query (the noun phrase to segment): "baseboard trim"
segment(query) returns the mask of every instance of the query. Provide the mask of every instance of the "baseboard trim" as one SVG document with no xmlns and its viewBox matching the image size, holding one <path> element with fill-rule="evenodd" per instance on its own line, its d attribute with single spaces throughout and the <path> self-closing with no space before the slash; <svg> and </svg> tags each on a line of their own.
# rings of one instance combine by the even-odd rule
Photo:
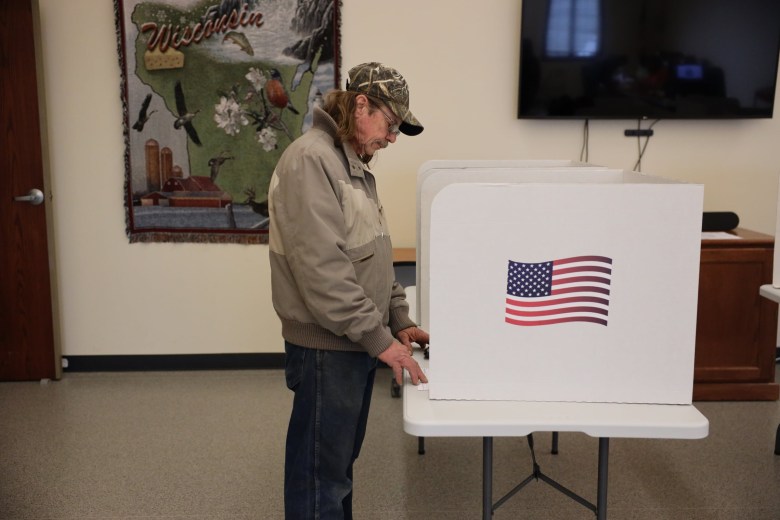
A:
<svg viewBox="0 0 780 520">
<path fill-rule="evenodd" d="M 284 368 L 285 353 L 242 353 L 238 354 L 197 354 L 175 355 L 97 355 L 63 356 L 63 372 L 109 372 L 132 371 L 180 371 L 213 370 L 268 369 L 277 369 Z"/>
<path fill-rule="evenodd" d="M 239 354 L 197 354 L 175 355 L 95 355 L 63 356 L 63 372 L 109 372 L 132 371 L 179 371 L 212 370 L 271 369 L 284 369 L 285 353 L 241 353 Z M 780 347 L 776 348 L 776 357 L 780 363 Z M 380 360 L 378 364 L 379 368 L 387 368 Z"/>
</svg>

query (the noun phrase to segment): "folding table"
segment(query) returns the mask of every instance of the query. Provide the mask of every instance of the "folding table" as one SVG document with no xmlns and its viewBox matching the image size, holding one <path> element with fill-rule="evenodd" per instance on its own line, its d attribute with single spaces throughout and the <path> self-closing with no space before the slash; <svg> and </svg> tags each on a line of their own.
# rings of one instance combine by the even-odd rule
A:
<svg viewBox="0 0 780 520">
<path fill-rule="evenodd" d="M 560 402 L 429 400 L 428 390 L 421 390 L 414 386 L 406 373 L 403 394 L 404 431 L 419 437 L 483 437 L 483 519 L 491 518 L 492 513 L 503 501 L 493 505 L 492 488 L 492 453 L 493 437 L 526 436 L 535 432 L 582 432 L 599 439 L 597 502 L 595 506 L 580 497 L 572 496 L 553 482 L 549 483 L 595 512 L 598 520 L 605 520 L 607 511 L 607 486 L 609 438 L 699 439 L 708 436 L 709 422 L 693 405 L 670 405 Z M 415 352 L 415 358 L 424 370 L 428 364 L 421 353 Z M 429 374 L 429 381 L 435 381 L 436 373 Z M 434 345 L 431 355 L 436 356 Z"/>
</svg>

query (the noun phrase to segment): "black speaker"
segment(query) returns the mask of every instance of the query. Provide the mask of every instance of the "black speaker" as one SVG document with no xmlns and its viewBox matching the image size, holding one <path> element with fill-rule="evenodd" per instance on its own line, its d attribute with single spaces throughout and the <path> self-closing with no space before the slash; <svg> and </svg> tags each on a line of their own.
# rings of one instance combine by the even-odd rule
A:
<svg viewBox="0 0 780 520">
<path fill-rule="evenodd" d="M 738 227 L 739 223 L 739 218 L 734 212 L 704 212 L 702 220 L 702 231 L 729 231 Z"/>
</svg>

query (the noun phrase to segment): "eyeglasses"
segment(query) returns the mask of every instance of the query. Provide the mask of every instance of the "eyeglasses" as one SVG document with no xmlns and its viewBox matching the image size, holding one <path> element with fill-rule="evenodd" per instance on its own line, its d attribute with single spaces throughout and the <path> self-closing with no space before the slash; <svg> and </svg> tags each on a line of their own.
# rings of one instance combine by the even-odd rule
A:
<svg viewBox="0 0 780 520">
<path fill-rule="evenodd" d="M 377 105 L 377 107 L 382 114 L 385 118 L 388 125 L 388 133 L 392 134 L 396 136 L 400 134 L 400 123 L 394 123 L 395 119 L 390 117 L 382 108 L 382 107 Z"/>
</svg>

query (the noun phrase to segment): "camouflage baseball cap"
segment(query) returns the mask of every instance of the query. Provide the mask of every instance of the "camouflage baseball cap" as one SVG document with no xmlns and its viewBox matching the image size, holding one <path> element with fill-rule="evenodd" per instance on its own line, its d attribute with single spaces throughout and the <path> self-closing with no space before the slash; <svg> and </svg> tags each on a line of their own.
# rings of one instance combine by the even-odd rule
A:
<svg viewBox="0 0 780 520">
<path fill-rule="evenodd" d="M 400 73 L 394 69 L 376 62 L 371 62 L 355 66 L 348 73 L 346 90 L 364 94 L 380 99 L 390 107 L 396 115 L 401 118 L 400 131 L 407 135 L 412 136 L 418 135 L 423 131 L 423 127 L 409 109 L 409 92 L 407 83 Z"/>
</svg>

